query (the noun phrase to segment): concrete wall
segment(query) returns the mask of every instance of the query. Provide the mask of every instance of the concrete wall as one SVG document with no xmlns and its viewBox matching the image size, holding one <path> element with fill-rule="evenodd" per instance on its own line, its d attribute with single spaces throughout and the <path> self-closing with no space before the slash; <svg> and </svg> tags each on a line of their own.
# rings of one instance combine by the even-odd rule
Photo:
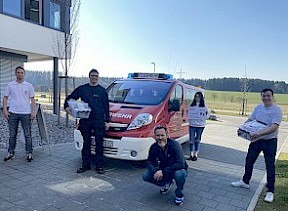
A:
<svg viewBox="0 0 288 211">
<path fill-rule="evenodd" d="M 59 31 L 38 25 L 27 21 L 12 17 L 6 15 L 0 14 L 0 27 L 1 31 L 0 36 L 0 47 L 13 50 L 18 51 L 43 55 L 51 57 L 56 57 L 61 58 L 59 52 L 57 43 L 64 43 L 64 33 Z"/>
</svg>

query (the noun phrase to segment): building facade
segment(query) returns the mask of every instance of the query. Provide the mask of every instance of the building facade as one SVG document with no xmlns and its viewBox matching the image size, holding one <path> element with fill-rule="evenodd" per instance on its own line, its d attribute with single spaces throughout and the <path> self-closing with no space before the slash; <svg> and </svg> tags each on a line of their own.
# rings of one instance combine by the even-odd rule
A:
<svg viewBox="0 0 288 211">
<path fill-rule="evenodd" d="M 69 34 L 70 14 L 71 0 L 0 0 L 0 96 L 2 100 L 7 83 L 15 78 L 14 70 L 18 66 L 23 66 L 25 62 L 44 61 L 53 60 L 53 85 L 54 95 L 53 99 L 54 107 L 54 113 L 56 113 L 58 102 L 58 95 L 57 91 L 58 87 L 58 60 L 62 59 L 59 49 L 59 39 L 64 41 L 65 32 Z"/>
</svg>

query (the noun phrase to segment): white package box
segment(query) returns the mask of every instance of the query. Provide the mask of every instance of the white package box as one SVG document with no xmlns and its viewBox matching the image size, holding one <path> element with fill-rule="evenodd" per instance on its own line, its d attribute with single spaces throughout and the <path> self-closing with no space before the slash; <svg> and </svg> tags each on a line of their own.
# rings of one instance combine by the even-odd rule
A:
<svg viewBox="0 0 288 211">
<path fill-rule="evenodd" d="M 85 118 L 89 118 L 90 112 L 91 112 L 91 108 L 87 105 L 89 104 L 82 101 L 70 100 L 68 102 L 69 107 L 70 107 L 72 112 L 72 116 L 75 118 L 81 118 L 79 119 Z"/>
<path fill-rule="evenodd" d="M 244 125 L 240 125 L 237 133 L 239 137 L 243 138 L 247 140 L 251 141 L 251 135 L 249 134 L 254 134 L 260 131 L 262 131 L 268 128 L 268 126 L 262 123 L 255 120 L 254 120 L 243 124 Z M 261 139 L 261 137 L 257 138 L 259 139 L 254 139 L 256 140 Z"/>
</svg>

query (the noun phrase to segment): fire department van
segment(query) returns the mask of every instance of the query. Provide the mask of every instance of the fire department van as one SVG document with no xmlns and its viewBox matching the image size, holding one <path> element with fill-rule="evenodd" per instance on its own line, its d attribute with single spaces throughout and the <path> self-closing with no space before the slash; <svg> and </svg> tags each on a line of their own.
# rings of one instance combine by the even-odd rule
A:
<svg viewBox="0 0 288 211">
<path fill-rule="evenodd" d="M 188 85 L 173 79 L 173 75 L 160 73 L 130 73 L 127 79 L 116 80 L 107 89 L 110 107 L 110 125 L 109 129 L 106 133 L 103 144 L 104 148 L 104 156 L 114 158 L 128 160 L 143 160 L 147 159 L 150 146 L 155 142 L 154 135 L 154 128 L 159 125 L 166 126 L 169 132 L 169 137 L 177 141 L 181 144 L 189 140 L 189 126 L 187 118 L 187 108 L 191 103 L 196 92 L 200 91 L 204 93 L 203 89 Z M 74 139 L 76 147 L 81 148 L 78 143 L 83 143 L 83 139 L 79 130 L 75 129 L 74 134 Z"/>
</svg>

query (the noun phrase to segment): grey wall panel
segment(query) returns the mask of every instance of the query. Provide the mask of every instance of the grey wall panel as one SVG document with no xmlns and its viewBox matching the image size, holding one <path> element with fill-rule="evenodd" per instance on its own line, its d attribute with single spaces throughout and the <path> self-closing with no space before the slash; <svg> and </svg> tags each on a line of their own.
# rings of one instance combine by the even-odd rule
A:
<svg viewBox="0 0 288 211">
<path fill-rule="evenodd" d="M 11 68 L 12 62 L 11 60 L 3 59 L 2 57 L 1 61 L 0 76 L 0 89 L 1 99 L 2 101 L 6 88 L 6 87 L 8 83 L 11 79 Z"/>
<path fill-rule="evenodd" d="M 0 58 L 0 91 L 1 103 L 7 86 L 7 85 L 10 81 L 15 80 L 15 76 L 14 72 L 16 67 L 19 66 L 23 66 L 23 62 L 10 60 L 8 59 Z M 1 104 L 2 106 L 2 103 Z"/>
</svg>

